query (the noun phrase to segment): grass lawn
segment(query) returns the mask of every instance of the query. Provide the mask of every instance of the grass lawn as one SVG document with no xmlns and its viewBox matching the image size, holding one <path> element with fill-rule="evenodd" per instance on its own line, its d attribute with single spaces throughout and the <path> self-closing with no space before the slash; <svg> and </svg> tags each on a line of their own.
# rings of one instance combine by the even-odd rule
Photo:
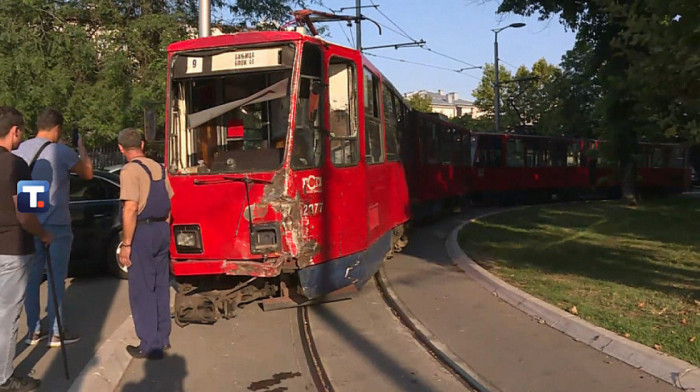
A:
<svg viewBox="0 0 700 392">
<path fill-rule="evenodd" d="M 532 206 L 484 218 L 466 226 L 459 234 L 460 244 L 467 254 L 488 270 L 513 285 L 568 312 L 575 306 L 579 317 L 636 341 L 700 366 L 700 245 L 700 198 L 679 197 L 645 200 L 639 207 L 627 207 L 615 201 Z"/>
</svg>

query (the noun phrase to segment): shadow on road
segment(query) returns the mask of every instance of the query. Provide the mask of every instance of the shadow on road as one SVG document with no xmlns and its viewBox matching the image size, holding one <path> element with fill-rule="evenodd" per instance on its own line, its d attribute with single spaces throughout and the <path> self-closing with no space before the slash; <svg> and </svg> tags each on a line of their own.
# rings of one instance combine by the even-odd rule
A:
<svg viewBox="0 0 700 392">
<path fill-rule="evenodd" d="M 157 391 L 170 392 L 180 392 L 185 391 L 184 386 L 184 380 L 187 375 L 186 361 L 181 355 L 166 355 L 163 360 L 157 361 L 150 360 L 145 362 L 145 374 L 142 380 L 137 382 L 130 382 L 123 385 L 122 392 L 153 392 Z"/>
</svg>

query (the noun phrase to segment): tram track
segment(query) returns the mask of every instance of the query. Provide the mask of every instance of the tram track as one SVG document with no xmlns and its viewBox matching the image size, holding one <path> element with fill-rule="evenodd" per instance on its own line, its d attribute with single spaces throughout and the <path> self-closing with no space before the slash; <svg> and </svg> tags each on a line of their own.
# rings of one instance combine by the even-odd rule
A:
<svg viewBox="0 0 700 392">
<path fill-rule="evenodd" d="M 480 392 L 495 392 L 498 390 L 479 377 L 476 372 L 460 359 L 445 345 L 437 340 L 427 328 L 426 328 L 399 303 L 400 301 L 390 285 L 382 267 L 374 276 L 374 280 L 381 297 L 394 315 L 423 348 L 468 389 Z"/>
<path fill-rule="evenodd" d="M 298 326 L 301 337 L 302 345 L 305 357 L 310 373 L 311 378 L 318 392 L 334 392 L 334 389 L 324 367 L 316 346 L 311 329 L 307 306 L 297 307 L 297 318 Z"/>
</svg>

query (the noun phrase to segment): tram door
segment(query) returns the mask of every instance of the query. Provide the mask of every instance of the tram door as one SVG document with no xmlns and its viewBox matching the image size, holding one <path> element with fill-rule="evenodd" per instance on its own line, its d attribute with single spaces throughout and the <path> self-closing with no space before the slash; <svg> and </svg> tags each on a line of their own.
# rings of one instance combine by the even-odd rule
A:
<svg viewBox="0 0 700 392">
<path fill-rule="evenodd" d="M 327 120 L 329 143 L 329 155 L 326 163 L 323 177 L 324 197 L 324 210 L 327 244 L 323 247 L 329 252 L 328 257 L 337 258 L 360 252 L 366 247 L 367 229 L 365 166 L 360 164 L 358 65 L 350 52 L 347 57 L 330 52 L 326 53 L 327 94 Z M 342 48 L 337 49 L 342 53 Z"/>
</svg>

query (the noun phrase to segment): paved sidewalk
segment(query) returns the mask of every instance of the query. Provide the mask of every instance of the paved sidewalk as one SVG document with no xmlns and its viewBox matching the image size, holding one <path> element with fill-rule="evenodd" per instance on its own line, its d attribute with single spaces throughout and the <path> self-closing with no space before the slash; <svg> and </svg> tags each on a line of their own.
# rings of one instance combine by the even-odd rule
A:
<svg viewBox="0 0 700 392">
<path fill-rule="evenodd" d="M 385 272 L 392 287 L 406 307 L 438 339 L 446 345 L 483 378 L 502 391 L 519 391 L 679 391 L 671 385 L 576 341 L 560 332 L 540 323 L 492 294 L 454 265 L 445 248 L 445 240 L 459 222 L 454 219 L 448 219 L 435 225 L 414 230 L 409 245 L 404 252 L 385 264 Z"/>
</svg>

